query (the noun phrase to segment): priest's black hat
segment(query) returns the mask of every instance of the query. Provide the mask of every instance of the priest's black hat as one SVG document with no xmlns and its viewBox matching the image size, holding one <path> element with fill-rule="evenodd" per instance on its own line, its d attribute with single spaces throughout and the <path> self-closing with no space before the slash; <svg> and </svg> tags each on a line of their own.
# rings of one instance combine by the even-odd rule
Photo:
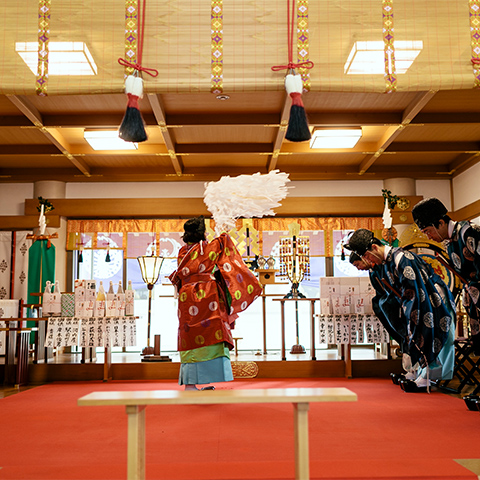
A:
<svg viewBox="0 0 480 480">
<path fill-rule="evenodd" d="M 357 261 L 362 261 L 362 257 L 356 253 L 357 252 L 352 251 L 349 257 L 349 262 L 352 264 Z"/>
<path fill-rule="evenodd" d="M 413 207 L 412 212 L 414 221 L 421 230 L 429 226 L 438 224 L 438 221 L 444 217 L 449 212 L 441 201 L 433 197 L 432 198 L 428 198 L 421 201 Z"/>
<path fill-rule="evenodd" d="M 369 250 L 373 243 L 375 238 L 373 232 L 369 230 L 365 229 L 358 229 L 351 235 L 348 242 L 344 247 L 362 257 L 368 249 Z"/>
</svg>

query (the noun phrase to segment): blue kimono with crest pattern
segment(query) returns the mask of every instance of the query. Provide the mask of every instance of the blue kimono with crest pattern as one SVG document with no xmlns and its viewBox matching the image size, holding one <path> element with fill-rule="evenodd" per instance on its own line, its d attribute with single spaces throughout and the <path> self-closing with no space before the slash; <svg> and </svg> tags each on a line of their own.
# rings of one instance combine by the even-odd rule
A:
<svg viewBox="0 0 480 480">
<path fill-rule="evenodd" d="M 479 314 L 480 303 L 480 227 L 467 221 L 455 222 L 451 238 L 447 244 L 447 250 L 452 264 L 455 270 L 462 278 L 468 282 L 465 286 L 464 298 L 464 304 L 469 316 L 471 333 L 477 355 L 480 353 L 480 312 Z"/>
<path fill-rule="evenodd" d="M 378 291 L 373 307 L 380 312 L 379 318 L 386 317 L 393 330 L 401 339 L 400 344 L 404 352 L 409 354 L 412 359 L 412 364 L 418 362 L 423 366 L 429 365 L 435 361 L 443 347 L 448 342 L 450 330 L 454 328 L 455 314 L 455 304 L 453 295 L 443 281 L 423 259 L 411 252 L 398 248 L 392 248 L 388 250 L 386 258 L 378 272 L 378 276 L 385 279 L 390 287 L 383 285 L 384 293 Z"/>
</svg>

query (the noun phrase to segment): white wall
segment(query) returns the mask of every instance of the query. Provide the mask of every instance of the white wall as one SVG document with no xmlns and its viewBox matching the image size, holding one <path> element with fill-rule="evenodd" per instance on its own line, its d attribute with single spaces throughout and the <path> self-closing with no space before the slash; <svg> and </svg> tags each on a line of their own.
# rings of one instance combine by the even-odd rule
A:
<svg viewBox="0 0 480 480">
<path fill-rule="evenodd" d="M 100 182 L 98 183 L 67 183 L 66 190 L 66 198 L 149 198 L 174 198 L 178 197 L 187 198 L 202 198 L 205 187 L 203 182 L 140 182 L 104 183 Z"/>
<path fill-rule="evenodd" d="M 76 182 L 66 184 L 66 198 L 174 198 L 178 197 L 187 198 L 202 198 L 205 187 L 204 182 L 164 182 L 86 183 Z M 293 197 L 322 196 L 381 196 L 384 185 L 382 180 L 349 180 L 347 181 L 293 181 L 289 183 L 289 196 Z M 24 215 L 24 199 L 33 198 L 33 183 L 19 183 L 17 184 L 0 184 L 0 215 Z M 434 196 L 440 199 L 449 210 L 453 207 L 450 198 L 450 180 L 416 180 L 416 187 L 417 194 L 426 197 Z M 479 189 L 474 189 L 476 193 Z"/>
<path fill-rule="evenodd" d="M 457 210 L 466 206 L 480 199 L 480 190 L 479 186 L 480 176 L 480 164 L 476 164 L 476 165 L 459 175 L 453 179 L 453 186 L 454 196 L 453 200 L 454 204 L 454 209 Z"/>
<path fill-rule="evenodd" d="M 445 206 L 450 212 L 453 208 L 451 199 L 450 184 L 450 180 L 416 180 L 416 194 L 425 198 L 434 197 L 438 198 Z M 456 204 L 454 208 L 458 208 Z"/>
<path fill-rule="evenodd" d="M 204 182 L 160 182 L 130 183 L 67 183 L 66 198 L 174 198 L 178 197 L 189 198 L 202 198 L 205 188 Z M 289 196 L 295 197 L 306 196 L 369 196 L 382 194 L 383 181 L 379 180 L 369 181 L 362 181 L 314 181 L 288 182 Z"/>
<path fill-rule="evenodd" d="M 24 215 L 24 201 L 28 198 L 33 198 L 33 183 L 14 183 L 10 184 L 0 184 L 0 215 L 16 216 L 20 215 Z"/>
</svg>

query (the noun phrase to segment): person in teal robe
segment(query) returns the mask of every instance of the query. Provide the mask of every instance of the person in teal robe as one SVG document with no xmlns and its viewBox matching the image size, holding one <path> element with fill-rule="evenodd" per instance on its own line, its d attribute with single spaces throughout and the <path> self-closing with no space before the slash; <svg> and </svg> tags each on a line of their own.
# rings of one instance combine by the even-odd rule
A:
<svg viewBox="0 0 480 480">
<path fill-rule="evenodd" d="M 416 382 L 416 387 L 429 387 L 432 380 L 446 380 L 452 378 L 454 363 L 455 303 L 453 295 L 443 281 L 423 259 L 414 253 L 401 248 L 385 245 L 369 230 L 359 229 L 350 237 L 349 242 L 345 247 L 353 251 L 373 265 L 375 286 L 377 294 L 372 303 L 375 312 L 394 339 L 398 341 L 403 352 L 409 355 L 412 365 L 418 365 Z"/>
<path fill-rule="evenodd" d="M 420 229 L 428 238 L 437 242 L 445 242 L 452 269 L 463 284 L 463 304 L 469 316 L 470 328 L 470 335 L 476 355 L 480 355 L 480 226 L 468 221 L 455 222 L 447 215 L 448 211 L 444 204 L 436 198 L 426 198 L 412 208 L 412 213 L 415 222 Z"/>
</svg>

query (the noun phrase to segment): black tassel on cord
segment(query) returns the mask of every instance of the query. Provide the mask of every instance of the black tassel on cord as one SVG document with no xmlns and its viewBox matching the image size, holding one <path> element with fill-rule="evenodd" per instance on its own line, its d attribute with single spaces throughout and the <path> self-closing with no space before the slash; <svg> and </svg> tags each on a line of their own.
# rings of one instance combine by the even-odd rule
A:
<svg viewBox="0 0 480 480">
<path fill-rule="evenodd" d="M 285 138 L 290 141 L 295 142 L 301 142 L 310 140 L 311 135 L 305 110 L 300 93 L 292 93 L 290 95 L 292 99 L 292 104 L 290 112 L 289 122 Z"/>
<path fill-rule="evenodd" d="M 125 141 L 129 142 L 138 143 L 146 141 L 147 139 L 143 118 L 139 109 L 138 101 L 143 95 L 143 79 L 139 77 L 135 77 L 131 75 L 127 77 L 125 84 L 125 91 L 128 97 L 127 108 L 121 125 L 119 129 L 119 137 Z"/>
<path fill-rule="evenodd" d="M 293 74 L 287 74 L 285 80 L 285 87 L 292 100 L 289 122 L 285 138 L 290 141 L 295 142 L 301 142 L 310 140 L 311 135 L 305 110 L 302 99 L 303 83 L 301 76 Z"/>
</svg>

